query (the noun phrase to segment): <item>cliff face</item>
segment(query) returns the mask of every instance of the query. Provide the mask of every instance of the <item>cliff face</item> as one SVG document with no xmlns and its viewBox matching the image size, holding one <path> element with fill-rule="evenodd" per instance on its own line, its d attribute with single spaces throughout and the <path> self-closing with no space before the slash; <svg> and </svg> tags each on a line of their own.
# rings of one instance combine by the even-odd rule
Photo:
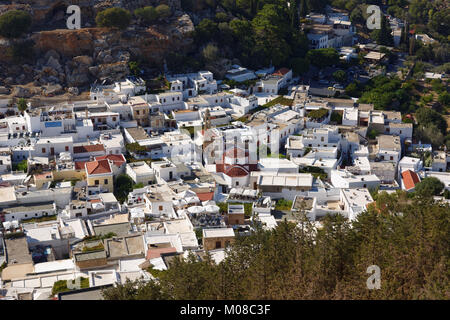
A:
<svg viewBox="0 0 450 320">
<path fill-rule="evenodd" d="M 151 65 L 162 66 L 166 55 L 170 52 L 187 52 L 193 49 L 193 40 L 190 34 L 194 29 L 193 24 L 188 15 L 181 15 L 171 19 L 169 23 L 148 28 L 131 27 L 126 31 L 121 31 L 102 28 L 85 28 L 78 30 L 61 29 L 48 31 L 42 31 L 33 33 L 30 38 L 34 43 L 34 60 L 33 65 L 12 63 L 7 54 L 0 54 L 0 86 L 4 85 L 11 86 L 33 82 L 33 86 L 40 87 L 51 85 L 59 85 L 75 93 L 74 87 L 86 87 L 96 80 L 100 81 L 107 80 L 113 81 L 121 79 L 129 73 L 128 62 L 133 59 L 138 58 Z M 0 52 L 7 52 L 11 44 L 8 40 L 0 40 Z M 23 92 L 17 91 L 19 97 Z"/>
</svg>

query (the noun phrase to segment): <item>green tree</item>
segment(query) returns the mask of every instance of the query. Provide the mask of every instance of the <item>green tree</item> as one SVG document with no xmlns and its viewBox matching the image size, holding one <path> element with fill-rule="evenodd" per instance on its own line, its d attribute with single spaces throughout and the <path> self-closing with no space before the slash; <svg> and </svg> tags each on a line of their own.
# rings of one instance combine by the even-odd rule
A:
<svg viewBox="0 0 450 320">
<path fill-rule="evenodd" d="M 122 30 L 126 29 L 129 25 L 131 21 L 131 13 L 123 8 L 111 8 L 98 12 L 96 18 L 96 22 L 97 26 L 102 27 L 113 28 L 117 28 Z"/>
<path fill-rule="evenodd" d="M 334 80 L 340 83 L 342 83 L 346 81 L 347 75 L 345 71 L 343 70 L 338 70 L 334 72 L 333 75 Z"/>
<path fill-rule="evenodd" d="M 130 61 L 128 64 L 130 71 L 134 76 L 140 76 L 140 71 L 141 71 L 139 67 L 139 62 L 134 61 Z"/>
<path fill-rule="evenodd" d="M 202 55 L 206 62 L 209 63 L 216 62 L 219 57 L 219 50 L 217 46 L 211 43 L 210 43 L 206 45 L 206 46 L 202 51 Z"/>
<path fill-rule="evenodd" d="M 32 19 L 31 15 L 27 12 L 20 10 L 10 10 L 0 16 L 0 36 L 8 38 L 17 38 L 26 33 L 30 30 Z"/>
<path fill-rule="evenodd" d="M 171 16 L 172 13 L 170 7 L 164 4 L 160 4 L 162 5 L 158 5 L 155 10 L 158 15 L 160 19 L 165 19 Z"/>
<path fill-rule="evenodd" d="M 195 27 L 195 34 L 194 38 L 198 44 L 202 44 L 210 42 L 216 40 L 219 31 L 218 28 L 218 24 L 209 19 L 204 18 L 206 19 L 201 20 L 199 24 Z"/>
<path fill-rule="evenodd" d="M 289 57 L 292 51 L 286 39 L 290 33 L 291 28 L 289 24 L 289 19 L 285 9 L 279 5 L 270 4 L 266 4 L 257 14 L 252 21 L 253 30 L 255 39 L 255 46 L 253 51 L 258 60 L 260 58 L 260 64 L 267 65 L 272 64 L 278 66 L 284 64 Z"/>
<path fill-rule="evenodd" d="M 28 107 L 26 99 L 22 98 L 19 98 L 18 103 L 17 101 L 17 106 L 19 110 L 19 111 L 23 112 L 26 111 Z"/>
<path fill-rule="evenodd" d="M 433 110 L 428 108 L 422 107 L 417 110 L 416 114 L 416 118 L 419 125 L 426 127 L 431 125 L 435 125 L 439 130 L 441 133 L 445 134 L 445 133 L 447 129 L 447 124 L 444 118 L 437 112 Z"/>
<path fill-rule="evenodd" d="M 450 107 L 450 94 L 446 91 L 439 94 L 438 99 L 439 103 L 440 103 L 446 107 Z"/>
<path fill-rule="evenodd" d="M 147 6 L 143 8 L 139 8 L 134 11 L 135 16 L 136 16 L 141 19 L 148 25 L 153 23 L 157 21 L 159 17 L 159 15 L 156 9 L 152 6 Z"/>
<path fill-rule="evenodd" d="M 115 182 L 114 187 L 114 194 L 118 200 L 122 203 L 127 199 L 128 195 L 133 189 L 133 181 L 131 177 L 125 174 L 121 174 L 116 178 Z"/>
<path fill-rule="evenodd" d="M 444 188 L 444 184 L 438 179 L 435 177 L 429 177 L 425 178 L 421 181 L 415 186 L 415 191 L 417 195 L 425 197 L 437 196 L 438 195 L 442 192 Z"/>
<path fill-rule="evenodd" d="M 322 49 L 315 49 L 308 51 L 307 56 L 307 57 L 312 64 L 320 68 L 324 68 L 325 67 L 334 65 L 338 63 L 339 61 L 339 55 L 336 49 L 332 48 L 324 48 Z"/>
<path fill-rule="evenodd" d="M 308 13 L 307 1 L 305 0 L 301 0 L 300 5 L 299 11 L 300 13 L 300 17 L 305 18 Z"/>
<path fill-rule="evenodd" d="M 18 163 L 15 169 L 15 170 L 20 171 L 22 171 L 26 173 L 28 169 L 27 162 L 27 160 L 25 159 Z"/>
<path fill-rule="evenodd" d="M 377 44 L 381 45 L 392 46 L 393 44 L 393 37 L 391 33 L 392 31 L 390 27 L 386 17 L 382 14 L 381 17 L 381 26 L 377 33 L 376 34 L 376 40 Z"/>
<path fill-rule="evenodd" d="M 295 74 L 299 74 L 298 75 L 308 72 L 309 68 L 309 64 L 310 65 L 308 60 L 304 58 L 292 58 L 289 64 Z"/>
</svg>

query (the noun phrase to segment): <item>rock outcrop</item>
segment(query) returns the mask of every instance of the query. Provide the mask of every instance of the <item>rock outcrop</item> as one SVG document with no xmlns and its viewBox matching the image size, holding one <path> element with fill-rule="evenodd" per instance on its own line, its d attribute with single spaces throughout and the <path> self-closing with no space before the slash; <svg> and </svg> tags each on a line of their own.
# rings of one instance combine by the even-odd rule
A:
<svg viewBox="0 0 450 320">
<path fill-rule="evenodd" d="M 121 79 L 129 74 L 128 62 L 135 59 L 142 60 L 151 65 L 162 66 L 166 55 L 171 52 L 190 52 L 193 48 L 193 40 L 190 36 L 195 27 L 187 14 L 172 18 L 170 23 L 154 26 L 147 28 L 131 27 L 124 31 L 102 28 L 85 28 L 78 30 L 61 29 L 48 31 L 35 32 L 30 38 L 34 43 L 34 66 L 30 63 L 23 65 L 11 62 L 10 56 L 0 54 L 0 85 L 12 86 L 26 84 L 32 81 L 35 86 L 40 87 L 45 95 L 52 95 L 62 91 L 55 85 L 60 85 L 63 89 L 74 88 L 86 88 L 96 80 L 101 81 L 105 80 L 114 81 Z M 11 93 L 16 96 L 29 96 L 21 88 Z M 4 40 L 0 42 L 0 49 L 8 50 L 9 41 Z M 52 90 L 43 88 L 50 85 Z M 75 89 L 70 90 L 76 93 Z"/>
</svg>

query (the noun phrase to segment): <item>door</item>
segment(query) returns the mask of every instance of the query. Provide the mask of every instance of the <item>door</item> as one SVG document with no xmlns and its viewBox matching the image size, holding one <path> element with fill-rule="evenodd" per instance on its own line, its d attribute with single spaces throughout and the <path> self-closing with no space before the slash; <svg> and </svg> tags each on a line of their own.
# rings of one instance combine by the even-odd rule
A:
<svg viewBox="0 0 450 320">
<path fill-rule="evenodd" d="M 51 153 L 49 153 L 53 156 L 55 152 L 54 151 L 54 147 L 51 147 Z"/>
</svg>

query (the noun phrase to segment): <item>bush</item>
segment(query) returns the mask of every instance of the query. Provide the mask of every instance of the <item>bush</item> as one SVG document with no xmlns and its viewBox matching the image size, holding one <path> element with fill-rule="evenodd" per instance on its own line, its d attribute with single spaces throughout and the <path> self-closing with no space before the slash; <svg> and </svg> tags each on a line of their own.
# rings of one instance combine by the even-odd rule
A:
<svg viewBox="0 0 450 320">
<path fill-rule="evenodd" d="M 33 57 L 33 52 L 34 42 L 31 40 L 28 40 L 24 41 L 14 41 L 11 45 L 7 50 L 7 56 L 11 59 L 16 63 L 21 63 L 27 60 L 31 60 Z"/>
<path fill-rule="evenodd" d="M 336 49 L 332 48 L 325 48 L 321 49 L 315 49 L 308 51 L 307 56 L 308 60 L 314 65 L 320 68 L 324 68 L 325 67 L 334 65 L 339 63 L 339 55 Z"/>
<path fill-rule="evenodd" d="M 17 164 L 13 165 L 13 171 L 20 171 L 27 172 L 27 159 L 23 160 Z"/>
<path fill-rule="evenodd" d="M 333 122 L 334 122 L 339 125 L 343 124 L 342 123 L 342 119 L 343 119 L 342 113 L 337 111 L 333 111 L 330 117 L 330 121 Z"/>
<path fill-rule="evenodd" d="M 367 136 L 368 138 L 372 140 L 376 138 L 377 137 L 379 133 L 376 129 L 372 128 L 368 131 Z"/>
<path fill-rule="evenodd" d="M 275 207 L 276 210 L 291 210 L 293 202 L 293 201 L 282 199 L 278 199 L 280 200 L 277 200 Z"/>
<path fill-rule="evenodd" d="M 147 24 L 151 24 L 158 20 L 159 16 L 159 15 L 155 8 L 151 6 L 147 6 L 143 8 L 139 8 L 134 11 L 134 13 L 137 17 L 141 19 Z"/>
<path fill-rule="evenodd" d="M 97 26 L 102 27 L 113 28 L 117 28 L 122 30 L 127 28 L 131 21 L 131 13 L 125 9 L 119 8 L 110 8 L 105 10 L 98 13 L 96 19 Z"/>
<path fill-rule="evenodd" d="M 52 290 L 52 294 L 53 296 L 59 294 L 57 293 L 66 292 L 74 289 L 69 289 L 67 285 L 67 281 L 74 281 L 72 280 L 59 280 L 54 283 Z M 81 288 L 89 288 L 89 279 L 87 278 L 81 277 L 80 280 L 80 284 Z"/>
<path fill-rule="evenodd" d="M 7 38 L 17 38 L 24 34 L 28 32 L 31 26 L 32 20 L 31 15 L 27 12 L 19 10 L 12 10 L 7 12 L 0 16 L 0 35 Z"/>
<path fill-rule="evenodd" d="M 162 4 L 156 7 L 156 11 L 160 19 L 162 19 L 170 17 L 171 15 L 172 14 L 170 9 L 169 6 L 165 5 L 166 4 Z"/>
<path fill-rule="evenodd" d="M 22 98 L 19 98 L 17 105 L 17 106 L 19 110 L 19 111 L 24 112 L 28 107 L 26 99 Z"/>
<path fill-rule="evenodd" d="M 312 119 L 319 120 L 317 119 L 322 119 L 328 115 L 328 109 L 322 108 L 321 108 L 317 110 L 314 110 L 308 113 L 307 116 L 308 117 Z"/>
</svg>

